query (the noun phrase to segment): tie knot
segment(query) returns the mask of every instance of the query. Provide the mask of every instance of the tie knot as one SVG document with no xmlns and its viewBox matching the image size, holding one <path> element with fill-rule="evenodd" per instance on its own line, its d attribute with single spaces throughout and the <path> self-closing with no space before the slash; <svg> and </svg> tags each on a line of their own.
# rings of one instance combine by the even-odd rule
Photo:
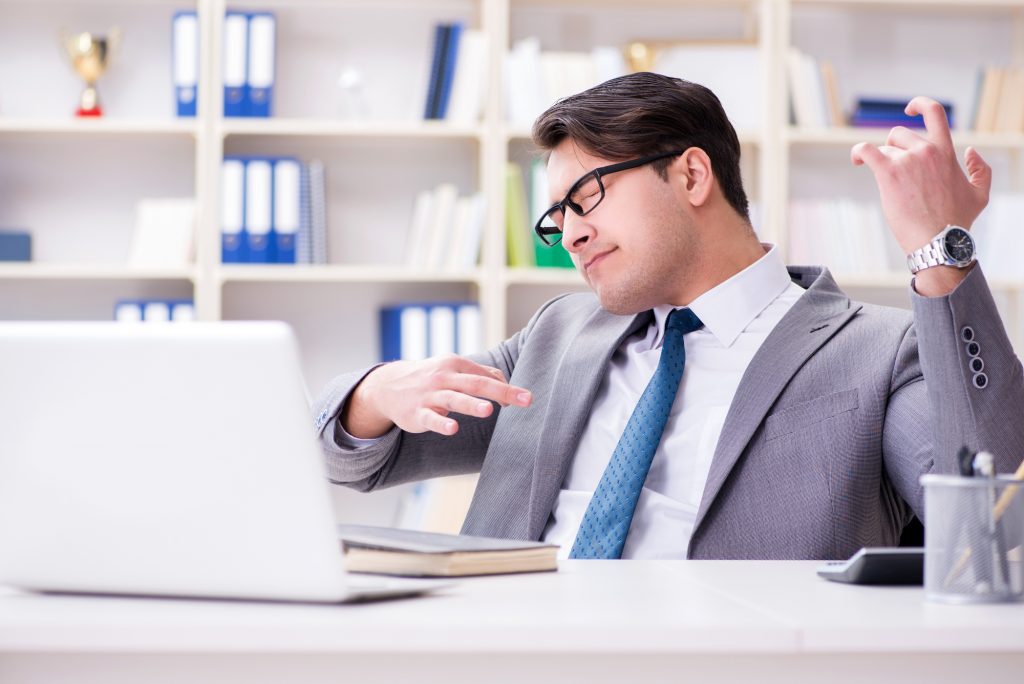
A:
<svg viewBox="0 0 1024 684">
<path fill-rule="evenodd" d="M 674 309 L 669 315 L 666 322 L 666 330 L 670 329 L 680 331 L 683 335 L 700 329 L 704 326 L 702 321 L 688 308 Z"/>
</svg>

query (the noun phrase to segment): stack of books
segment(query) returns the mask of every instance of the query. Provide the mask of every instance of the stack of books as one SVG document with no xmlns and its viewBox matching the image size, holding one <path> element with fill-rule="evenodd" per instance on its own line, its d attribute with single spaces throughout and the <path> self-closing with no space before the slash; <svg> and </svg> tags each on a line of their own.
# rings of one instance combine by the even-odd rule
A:
<svg viewBox="0 0 1024 684">
<path fill-rule="evenodd" d="M 420 191 L 415 199 L 404 259 L 406 265 L 414 269 L 439 273 L 467 273 L 477 265 L 487 208 L 485 196 L 479 192 L 469 196 L 460 197 L 456 186 L 451 183 L 442 183 L 432 190 Z"/>
<path fill-rule="evenodd" d="M 574 269 L 571 257 L 560 241 L 556 246 L 549 246 L 542 242 L 533 229 L 536 221 L 550 206 L 546 169 L 543 161 L 535 160 L 530 167 L 530 190 L 528 194 L 523 179 L 524 171 L 518 164 L 508 163 L 506 174 L 506 224 L 507 262 L 510 267 L 527 268 L 533 267 Z"/>
<path fill-rule="evenodd" d="M 984 133 L 1024 133 L 1024 69 L 1017 67 L 986 67 L 980 71 L 974 113 L 973 130 Z"/>
<path fill-rule="evenodd" d="M 858 127 L 888 127 L 902 126 L 910 128 L 924 128 L 924 120 L 920 115 L 910 116 L 905 113 L 906 106 L 911 97 L 900 99 L 877 99 L 861 98 L 857 100 L 856 108 L 851 118 L 851 125 Z M 942 103 L 951 129 L 954 125 L 953 105 L 946 103 Z"/>
<path fill-rule="evenodd" d="M 485 32 L 465 28 L 461 22 L 436 25 L 428 89 L 424 110 L 424 118 L 428 120 L 445 120 L 462 123 L 471 123 L 480 119 L 484 99 L 487 71 L 489 42 Z"/>
<path fill-rule="evenodd" d="M 801 127 L 816 128 L 847 125 L 841 104 L 835 71 L 831 63 L 824 60 L 820 61 L 796 48 L 790 48 L 787 57 L 787 68 L 792 116 L 792 123 Z"/>
</svg>

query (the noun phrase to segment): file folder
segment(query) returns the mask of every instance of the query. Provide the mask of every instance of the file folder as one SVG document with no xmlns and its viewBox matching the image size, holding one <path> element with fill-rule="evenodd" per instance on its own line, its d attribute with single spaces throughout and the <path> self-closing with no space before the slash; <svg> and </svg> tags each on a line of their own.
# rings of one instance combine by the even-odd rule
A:
<svg viewBox="0 0 1024 684">
<path fill-rule="evenodd" d="M 272 227 L 272 212 L 273 190 L 272 163 L 270 159 L 248 159 L 246 164 L 245 181 L 245 231 L 247 235 L 247 254 L 249 263 L 274 263 Z"/>
<path fill-rule="evenodd" d="M 406 360 L 422 360 L 428 357 L 428 308 L 421 305 L 404 305 L 385 308 L 381 312 L 381 348 L 383 361 Z"/>
<path fill-rule="evenodd" d="M 121 300 L 115 303 L 114 316 L 115 321 L 120 322 L 133 323 L 142 322 L 143 318 L 143 303 L 131 300 Z"/>
<path fill-rule="evenodd" d="M 225 158 L 222 164 L 221 211 L 222 263 L 247 263 L 247 237 L 245 233 L 245 164 L 243 160 L 235 158 Z"/>
<path fill-rule="evenodd" d="M 178 117 L 195 117 L 197 110 L 197 96 L 199 49 L 199 31 L 197 13 L 193 11 L 183 11 L 175 14 L 173 20 L 172 60 L 173 64 L 173 80 Z"/>
<path fill-rule="evenodd" d="M 444 305 L 436 305 L 429 308 L 429 337 L 428 356 L 448 355 L 456 353 L 456 329 L 455 310 L 452 306 Z"/>
<path fill-rule="evenodd" d="M 272 231 L 275 237 L 275 246 L 276 263 L 296 263 L 297 239 L 302 221 L 301 202 L 301 192 L 302 176 L 301 165 L 298 160 L 290 158 L 276 159 L 274 166 L 274 218 Z"/>
<path fill-rule="evenodd" d="M 272 100 L 275 75 L 275 44 L 276 22 L 274 15 L 267 13 L 254 13 L 249 15 L 248 45 L 247 87 L 249 101 L 248 116 L 257 117 L 270 117 L 272 110 Z"/>
<path fill-rule="evenodd" d="M 457 306 L 456 311 L 456 353 L 460 355 L 474 354 L 484 351 L 482 321 L 479 304 L 473 303 L 468 303 Z"/>
<path fill-rule="evenodd" d="M 163 323 L 170 322 L 171 318 L 171 307 L 166 301 L 148 301 L 144 304 L 143 313 L 143 321 L 147 323 Z"/>
<path fill-rule="evenodd" d="M 224 24 L 223 59 L 224 117 L 239 117 L 247 115 L 248 105 L 247 82 L 248 32 L 248 18 L 246 14 L 237 12 L 226 12 Z"/>
</svg>

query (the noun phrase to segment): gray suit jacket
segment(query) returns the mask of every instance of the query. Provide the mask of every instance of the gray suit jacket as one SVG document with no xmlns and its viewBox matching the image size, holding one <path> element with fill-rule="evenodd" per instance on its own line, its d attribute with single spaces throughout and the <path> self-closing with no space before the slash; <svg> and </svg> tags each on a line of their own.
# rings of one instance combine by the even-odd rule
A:
<svg viewBox="0 0 1024 684">
<path fill-rule="evenodd" d="M 848 557 L 862 546 L 893 545 L 914 513 L 923 519 L 922 473 L 955 471 L 954 456 L 961 444 L 995 453 L 1000 472 L 1013 471 L 1024 455 L 1024 374 L 1004 329 L 980 267 L 976 267 L 952 294 L 935 299 L 912 294 L 914 312 L 853 302 L 822 268 L 792 267 L 791 278 L 807 290 L 770 334 L 745 372 L 727 416 L 712 463 L 688 551 L 689 558 L 823 559 Z M 650 323 L 651 312 L 619 317 L 604 311 L 593 294 L 570 294 L 545 303 L 522 331 L 474 360 L 501 369 L 513 384 L 531 389 L 535 399 L 530 407 L 498 410 L 488 419 L 462 418 L 458 435 L 410 434 L 394 429 L 371 447 L 355 450 L 341 448 L 335 438 L 336 416 L 367 370 L 336 377 L 314 405 L 329 479 L 365 491 L 420 479 L 480 471 L 479 483 L 462 531 L 467 534 L 535 540 L 542 535 L 612 354 L 626 337 Z M 987 385 L 976 388 L 962 336 L 964 327 L 972 328 L 983 359 Z"/>
</svg>

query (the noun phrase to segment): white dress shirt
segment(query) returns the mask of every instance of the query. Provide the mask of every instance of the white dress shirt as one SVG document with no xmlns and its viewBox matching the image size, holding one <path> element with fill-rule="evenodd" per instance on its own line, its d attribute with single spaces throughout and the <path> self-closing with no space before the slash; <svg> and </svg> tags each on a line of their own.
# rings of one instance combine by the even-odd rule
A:
<svg viewBox="0 0 1024 684">
<path fill-rule="evenodd" d="M 761 259 L 694 300 L 689 307 L 704 324 L 704 328 L 684 336 L 686 358 L 684 373 L 664 431 L 639 498 L 621 558 L 684 559 L 702 495 L 726 416 L 744 371 L 770 332 L 805 291 L 792 282 L 776 247 L 765 244 L 767 252 Z M 568 557 L 584 514 L 636 404 L 653 375 L 661 355 L 663 331 L 671 306 L 655 307 L 652 325 L 625 340 L 613 355 L 607 375 L 598 390 L 592 410 L 542 540 L 560 545 L 560 558 Z"/>
</svg>

